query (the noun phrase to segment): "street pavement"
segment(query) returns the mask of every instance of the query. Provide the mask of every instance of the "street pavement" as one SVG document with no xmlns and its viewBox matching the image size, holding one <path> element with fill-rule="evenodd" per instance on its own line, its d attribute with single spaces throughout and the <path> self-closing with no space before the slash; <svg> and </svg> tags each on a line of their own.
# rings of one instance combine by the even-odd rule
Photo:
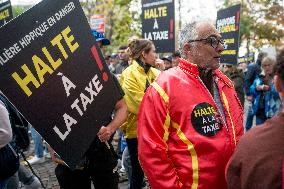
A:
<svg viewBox="0 0 284 189">
<path fill-rule="evenodd" d="M 43 184 L 46 189 L 60 189 L 57 179 L 55 175 L 55 171 L 56 163 L 52 162 L 50 158 L 45 158 L 45 161 L 42 163 L 40 163 L 32 165 L 32 167 L 37 175 L 39 176 L 42 181 Z M 127 189 L 128 182 L 127 178 L 124 177 L 123 179 L 120 178 L 121 181 L 123 181 L 119 183 L 119 189 Z M 28 159 L 31 158 L 32 155 L 34 155 L 34 145 L 32 141 L 28 152 L 25 152 L 25 154 Z M 29 168 L 23 160 L 21 160 L 21 163 L 26 166 L 26 168 L 30 170 Z M 24 187 L 21 182 L 19 185 L 20 187 L 20 189 L 24 189 Z M 117 142 L 114 142 L 114 146 L 116 146 Z M 92 185 L 92 189 L 96 189 L 93 187 Z"/>
<path fill-rule="evenodd" d="M 46 158 L 45 162 L 38 164 L 32 165 L 32 167 L 37 175 L 39 176 L 43 183 L 46 189 L 60 189 L 54 170 L 55 170 L 56 164 L 52 162 L 50 158 Z M 127 187 L 128 181 L 124 179 L 124 182 L 120 183 L 119 184 L 119 189 L 127 189 Z M 23 189 L 24 189 L 24 187 L 20 182 L 20 188 Z M 27 169 L 29 169 L 27 165 Z M 94 188 L 93 185 L 92 188 Z"/>
</svg>

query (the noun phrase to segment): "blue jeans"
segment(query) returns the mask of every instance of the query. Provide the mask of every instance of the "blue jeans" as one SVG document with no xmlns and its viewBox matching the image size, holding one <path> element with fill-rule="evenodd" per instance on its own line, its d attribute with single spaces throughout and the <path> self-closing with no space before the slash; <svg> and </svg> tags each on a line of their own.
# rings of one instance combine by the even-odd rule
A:
<svg viewBox="0 0 284 189">
<path fill-rule="evenodd" d="M 0 189 L 4 189 L 9 179 L 8 177 L 8 179 L 0 181 Z"/>
<path fill-rule="evenodd" d="M 252 108 L 252 103 L 251 103 L 247 105 L 248 110 L 246 114 L 246 126 L 245 124 L 246 131 L 250 130 L 253 124 L 253 120 L 254 116 Z"/>
<path fill-rule="evenodd" d="M 19 186 L 19 181 L 25 185 L 27 184 L 31 184 L 35 179 L 33 175 L 27 168 L 20 164 L 19 169 L 8 181 L 7 185 L 5 189 L 17 189 Z"/>
<path fill-rule="evenodd" d="M 5 189 L 18 189 L 19 187 L 19 178 L 18 173 L 19 169 L 14 175 L 10 177 L 6 185 Z M 20 167 L 19 168 L 20 170 Z"/>
<path fill-rule="evenodd" d="M 34 141 L 34 145 L 35 155 L 39 158 L 43 157 L 44 151 L 44 149 L 42 139 L 41 137 L 32 126 L 31 129 L 31 134 Z"/>
<path fill-rule="evenodd" d="M 260 125 L 264 123 L 266 120 L 266 118 L 264 118 L 256 116 L 256 125 Z"/>
<path fill-rule="evenodd" d="M 257 126 L 263 124 L 267 119 L 266 114 L 265 116 L 264 109 L 262 112 L 258 112 L 256 115 L 256 124 Z"/>
<path fill-rule="evenodd" d="M 120 149 L 122 155 L 124 151 L 127 146 L 127 143 L 125 139 L 123 133 L 121 136 L 120 145 Z"/>
<path fill-rule="evenodd" d="M 126 146 L 123 152 L 122 157 L 122 162 L 128 177 L 129 185 L 128 189 L 129 188 L 130 188 L 131 179 L 132 171 L 130 156 L 129 154 L 128 147 Z"/>
<path fill-rule="evenodd" d="M 122 129 L 119 129 L 115 132 L 117 132 L 118 138 L 118 145 L 116 151 L 119 159 L 121 159 L 123 151 L 121 148 L 122 144 L 120 143 L 122 143 L 122 139 L 123 133 L 121 130 Z"/>
<path fill-rule="evenodd" d="M 132 170 L 130 182 L 130 189 L 142 189 L 143 187 L 144 172 L 143 171 L 138 160 L 138 142 L 137 138 L 132 138 L 134 139 L 126 139 L 129 152 L 131 163 Z"/>
</svg>

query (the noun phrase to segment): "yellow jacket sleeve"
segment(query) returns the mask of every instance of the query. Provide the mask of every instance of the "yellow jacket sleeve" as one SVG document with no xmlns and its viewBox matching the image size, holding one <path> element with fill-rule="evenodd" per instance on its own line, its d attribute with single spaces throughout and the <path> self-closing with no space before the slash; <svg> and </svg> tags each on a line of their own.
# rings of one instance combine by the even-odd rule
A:
<svg viewBox="0 0 284 189">
<path fill-rule="evenodd" d="M 128 108 L 128 111 L 132 113 L 137 115 L 138 113 L 139 107 L 142 100 L 144 94 L 144 90 L 138 84 L 134 76 L 132 78 L 130 73 L 127 78 L 124 80 L 122 88 L 123 88 L 125 94 L 124 98 Z"/>
</svg>

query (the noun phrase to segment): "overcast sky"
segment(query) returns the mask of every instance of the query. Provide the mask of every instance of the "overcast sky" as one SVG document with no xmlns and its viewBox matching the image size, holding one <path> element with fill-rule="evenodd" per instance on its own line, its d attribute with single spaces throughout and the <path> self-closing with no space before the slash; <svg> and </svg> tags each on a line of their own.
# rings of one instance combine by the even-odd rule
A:
<svg viewBox="0 0 284 189">
<path fill-rule="evenodd" d="M 178 7 L 179 9 L 179 3 L 177 2 L 181 2 L 181 15 L 182 25 L 183 25 L 188 22 L 186 21 L 195 20 L 212 20 L 214 23 L 217 15 L 217 11 L 218 7 L 222 4 L 223 0 L 175 0 L 176 14 L 176 18 L 177 22 L 180 18 L 179 17 Z M 33 5 L 40 2 L 42 0 L 10 0 L 13 6 L 14 5 Z M 0 0 L 0 2 L 3 1 L 8 1 L 6 0 Z M 85 0 L 81 0 L 79 1 L 83 1 Z"/>
<path fill-rule="evenodd" d="M 215 20 L 217 13 L 217 7 L 222 3 L 219 3 L 224 1 L 222 0 L 175 0 L 176 9 L 177 11 L 179 6 L 177 1 L 180 1 L 182 6 L 181 5 L 181 10 L 182 24 L 186 23 L 186 20 L 199 19 L 208 19 Z M 12 5 L 30 5 L 35 4 L 41 1 L 42 0 L 11 0 Z M 177 13 L 176 18 L 178 21 L 179 17 L 178 11 L 175 12 Z M 0 0 L 1 1 L 7 1 L 5 0 Z"/>
<path fill-rule="evenodd" d="M 217 16 L 217 7 L 220 6 L 221 2 L 221 0 L 181 0 L 182 4 L 181 2 L 182 7 L 181 10 L 181 14 L 182 20 L 197 20 L 195 19 L 201 20 L 205 20 L 209 19 L 210 20 L 215 21 L 215 20 Z M 176 17 L 177 19 L 179 15 L 176 15 Z M 178 3 L 176 3 L 176 6 L 178 6 Z M 183 23 L 185 22 L 187 21 L 183 21 Z"/>
<path fill-rule="evenodd" d="M 201 18 L 204 19 L 209 19 L 214 20 L 216 16 L 217 7 L 220 3 L 219 2 L 223 0 L 201 0 L 203 1 L 197 0 L 180 0 L 181 4 L 182 4 L 181 9 L 182 14 L 181 14 L 183 22 L 183 23 L 187 21 L 184 20 Z M 12 5 L 28 5 L 35 4 L 41 1 L 42 0 L 11 0 Z M 178 8 L 178 0 L 174 0 L 176 1 L 176 8 Z M 176 18 L 179 19 L 178 15 L 176 15 Z M 1 0 L 4 1 L 6 0 Z"/>
<path fill-rule="evenodd" d="M 11 0 L 12 5 L 20 5 L 18 4 L 23 5 L 30 5 L 35 4 L 41 1 L 39 0 Z"/>
<path fill-rule="evenodd" d="M 188 22 L 186 21 L 195 20 L 210 20 L 214 22 L 217 16 L 217 11 L 220 6 L 223 2 L 223 0 L 180 0 L 175 0 L 176 12 L 176 20 L 179 20 L 179 16 L 178 9 L 179 5 L 178 2 L 180 1 L 181 3 L 181 15 L 182 25 L 186 24 Z M 13 6 L 14 5 L 32 5 L 37 3 L 41 1 L 42 0 L 10 0 Z M 7 0 L 0 0 L 0 2 L 5 1 Z M 84 0 L 79 0 L 82 1 Z"/>
</svg>

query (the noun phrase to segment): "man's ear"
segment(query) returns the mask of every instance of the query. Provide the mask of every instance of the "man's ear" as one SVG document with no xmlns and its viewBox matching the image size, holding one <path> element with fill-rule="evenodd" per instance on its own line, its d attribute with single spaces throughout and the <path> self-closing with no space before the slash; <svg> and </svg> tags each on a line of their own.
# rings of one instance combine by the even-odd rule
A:
<svg viewBox="0 0 284 189">
<path fill-rule="evenodd" d="M 191 45 L 188 43 L 186 43 L 183 48 L 183 51 L 186 52 L 190 51 L 191 49 Z"/>
<path fill-rule="evenodd" d="M 279 76 L 277 75 L 275 75 L 274 78 L 274 84 L 276 89 L 278 93 L 283 93 L 284 91 L 282 82 Z"/>
</svg>

